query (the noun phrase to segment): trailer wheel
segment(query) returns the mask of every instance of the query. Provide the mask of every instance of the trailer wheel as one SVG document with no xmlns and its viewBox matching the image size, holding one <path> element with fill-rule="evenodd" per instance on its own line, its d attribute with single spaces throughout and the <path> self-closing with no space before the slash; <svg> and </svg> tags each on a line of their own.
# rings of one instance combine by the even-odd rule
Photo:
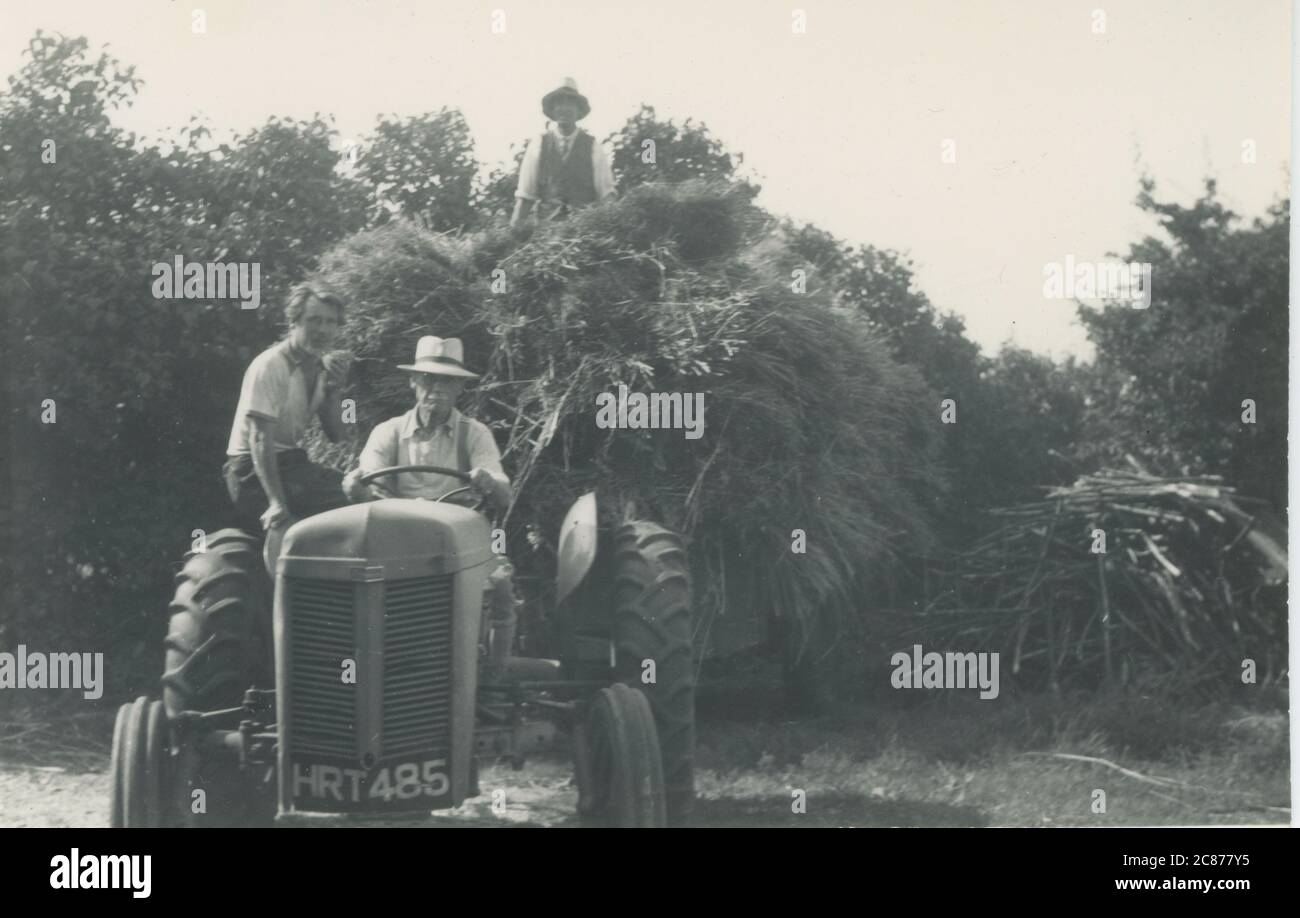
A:
<svg viewBox="0 0 1300 918">
<path fill-rule="evenodd" d="M 579 767 L 580 783 L 580 815 L 584 824 L 614 827 L 661 827 L 667 825 L 667 806 L 661 757 L 653 713 L 644 694 L 621 683 L 600 690 L 591 703 L 585 731 L 584 763 Z"/>
</svg>

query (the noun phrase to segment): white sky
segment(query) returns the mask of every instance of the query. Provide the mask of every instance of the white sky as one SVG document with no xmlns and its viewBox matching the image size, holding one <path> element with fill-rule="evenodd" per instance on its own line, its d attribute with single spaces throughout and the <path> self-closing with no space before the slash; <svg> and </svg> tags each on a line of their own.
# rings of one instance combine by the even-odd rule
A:
<svg viewBox="0 0 1300 918">
<path fill-rule="evenodd" d="M 343 137 L 364 135 L 380 114 L 410 115 L 450 105 L 462 109 L 474 133 L 479 158 L 490 163 L 507 158 L 510 144 L 542 128 L 539 97 L 566 76 L 574 76 L 594 107 L 584 126 L 602 138 L 646 101 L 663 117 L 699 119 L 761 176 L 762 205 L 859 243 L 903 250 L 915 259 L 918 284 L 938 307 L 963 315 L 972 337 L 988 350 L 1007 340 L 1053 355 L 1089 352 L 1071 302 L 1043 299 L 1043 267 L 1047 262 L 1100 260 L 1153 228 L 1133 205 L 1141 171 L 1151 172 L 1164 196 L 1190 203 L 1208 173 L 1218 178 L 1222 199 L 1249 218 L 1285 191 L 1290 132 L 1291 11 L 1285 0 L 959 0 L 884 3 L 873 0 L 671 0 L 602 2 L 351 0 L 0 0 L 0 75 L 16 73 L 22 50 L 37 28 L 85 36 L 136 69 L 146 86 L 123 124 L 149 137 L 201 113 L 216 135 L 253 128 L 271 117 L 333 113 Z M 208 34 L 191 33 L 191 9 L 205 10 Z M 941 142 L 956 140 L 957 163 L 941 163 Z M 807 11 L 807 34 L 791 31 L 793 9 Z M 1240 162 L 1245 139 L 1256 141 L 1257 163 Z M 491 33 L 492 10 L 505 12 L 506 33 Z M 1093 34 L 1094 9 L 1105 10 L 1105 34 Z"/>
</svg>

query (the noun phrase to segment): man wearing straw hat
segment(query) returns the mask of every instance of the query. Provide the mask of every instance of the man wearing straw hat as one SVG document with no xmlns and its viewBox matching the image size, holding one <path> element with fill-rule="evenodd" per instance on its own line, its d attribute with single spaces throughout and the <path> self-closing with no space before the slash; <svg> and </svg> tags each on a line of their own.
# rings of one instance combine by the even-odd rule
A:
<svg viewBox="0 0 1300 918">
<path fill-rule="evenodd" d="M 436 465 L 468 473 L 471 487 L 485 497 L 493 510 L 504 510 L 511 500 L 511 484 L 502 467 L 500 453 L 490 430 L 482 423 L 460 413 L 454 405 L 468 380 L 480 378 L 464 366 L 463 345 L 459 338 L 420 337 L 414 363 L 397 367 L 408 372 L 416 402 L 410 411 L 375 426 L 359 459 L 359 467 L 343 478 L 343 491 L 352 502 L 387 497 L 435 500 L 465 486 L 460 479 L 431 472 L 405 472 L 365 485 L 358 480 L 365 474 L 396 465 Z M 493 641 L 500 654 L 509 655 L 517 620 L 512 578 L 513 569 L 505 555 L 498 555 L 498 563 L 487 579 L 493 614 Z M 450 496 L 447 501 L 470 505 L 478 500 L 474 494 Z"/>
<path fill-rule="evenodd" d="M 511 221 L 514 226 L 527 219 L 536 210 L 539 219 L 553 219 L 567 215 L 570 209 L 583 207 L 600 201 L 614 194 L 614 181 L 611 166 L 604 148 L 592 135 L 576 126 L 590 111 L 589 101 L 578 90 L 574 80 L 566 78 L 563 85 L 546 94 L 542 100 L 542 111 L 552 123 L 549 129 L 530 142 L 520 166 L 515 207 Z"/>
<path fill-rule="evenodd" d="M 459 338 L 420 337 L 414 363 L 397 367 L 408 372 L 416 404 L 406 413 L 377 425 L 372 431 L 359 459 L 359 467 L 344 478 L 343 488 L 350 500 L 357 501 L 383 496 L 434 499 L 464 486 L 458 479 L 434 473 L 402 473 L 367 486 L 359 483 L 360 476 L 393 465 L 436 465 L 469 473 L 472 487 L 486 497 L 495 509 L 505 509 L 511 499 L 511 484 L 502 467 L 499 450 L 489 429 L 482 423 L 460 413 L 454 406 L 468 380 L 480 378 L 463 365 L 463 345 Z M 452 498 L 453 502 L 472 504 L 477 500 L 473 494 Z"/>
</svg>

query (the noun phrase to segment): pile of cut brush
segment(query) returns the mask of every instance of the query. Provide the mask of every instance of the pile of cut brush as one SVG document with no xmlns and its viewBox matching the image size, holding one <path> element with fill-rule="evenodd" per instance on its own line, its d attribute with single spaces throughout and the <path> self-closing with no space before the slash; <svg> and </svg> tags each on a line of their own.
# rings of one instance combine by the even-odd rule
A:
<svg viewBox="0 0 1300 918">
<path fill-rule="evenodd" d="M 1141 472 L 1106 470 L 1052 490 L 1040 501 L 992 511 L 993 530 L 946 563 L 941 575 L 942 590 L 928 601 L 916 633 L 953 644 L 953 649 L 995 650 L 1002 653 L 1003 668 L 1027 683 L 1124 681 L 1153 672 L 1177 676 L 1209 692 L 1239 684 L 1251 673 L 1260 685 L 1279 678 L 1286 670 L 1287 636 L 1285 530 L 1259 502 L 1239 495 L 1215 476 L 1163 478 Z"/>
<path fill-rule="evenodd" d="M 894 551 L 921 550 L 929 536 L 925 521 L 945 487 L 932 412 L 919 407 L 937 402 L 914 369 L 894 362 L 885 343 L 839 306 L 829 283 L 793 291 L 790 272 L 804 265 L 768 217 L 733 187 L 690 183 L 678 186 L 647 185 L 558 223 L 457 236 L 437 235 L 405 221 L 357 234 L 322 258 L 319 278 L 342 293 L 349 305 L 342 343 L 354 354 L 358 432 L 411 407 L 411 392 L 395 364 L 408 363 L 420 334 L 462 337 L 468 365 L 484 376 L 466 392 L 461 408 L 492 427 L 517 493 L 506 522 L 510 554 L 533 598 L 553 575 L 555 542 L 564 511 L 584 491 L 596 488 L 606 509 L 656 520 L 686 535 L 694 572 L 697 619 L 715 649 L 733 620 L 780 616 L 802 621 L 831 607 L 862 611 L 863 580 Z M 617 396 L 625 385 L 629 393 L 679 394 L 704 401 L 703 430 L 610 428 L 597 422 L 602 397 Z M 317 456 L 348 466 L 353 456 L 316 449 Z"/>
</svg>

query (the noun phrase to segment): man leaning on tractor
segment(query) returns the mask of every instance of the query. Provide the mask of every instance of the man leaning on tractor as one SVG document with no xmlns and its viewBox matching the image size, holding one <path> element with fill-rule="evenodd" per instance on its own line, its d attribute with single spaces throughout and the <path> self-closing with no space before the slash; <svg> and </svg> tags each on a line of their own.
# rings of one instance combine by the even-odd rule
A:
<svg viewBox="0 0 1300 918">
<path fill-rule="evenodd" d="M 326 291 L 303 283 L 293 289 L 284 310 L 289 329 L 285 338 L 257 356 L 246 370 L 228 444 L 224 478 L 231 498 L 245 526 L 266 529 L 346 504 L 340 492 L 341 473 L 310 462 L 300 443 L 314 415 L 319 418 L 326 436 L 336 442 L 343 434 L 340 394 L 348 368 L 343 360 L 324 355 L 334 341 L 343 318 L 343 301 Z"/>
<path fill-rule="evenodd" d="M 481 495 L 494 510 L 504 510 L 511 500 L 511 484 L 502 467 L 500 453 L 492 434 L 485 424 L 461 414 L 455 405 L 468 380 L 480 378 L 464 366 L 462 341 L 425 335 L 418 341 L 414 363 L 397 367 L 408 372 L 416 403 L 408 412 L 378 424 L 371 432 L 356 469 L 343 478 L 342 490 L 352 502 L 387 497 L 435 500 L 446 496 L 449 502 L 473 506 Z M 493 615 L 493 641 L 500 641 L 499 653 L 509 656 L 515 628 L 517 603 L 513 591 L 512 568 L 504 555 L 498 555 L 498 562 L 488 579 Z M 452 468 L 469 476 L 470 490 L 458 478 L 431 472 L 403 472 L 368 485 L 359 480 L 366 474 L 397 465 L 430 465 Z"/>
</svg>

